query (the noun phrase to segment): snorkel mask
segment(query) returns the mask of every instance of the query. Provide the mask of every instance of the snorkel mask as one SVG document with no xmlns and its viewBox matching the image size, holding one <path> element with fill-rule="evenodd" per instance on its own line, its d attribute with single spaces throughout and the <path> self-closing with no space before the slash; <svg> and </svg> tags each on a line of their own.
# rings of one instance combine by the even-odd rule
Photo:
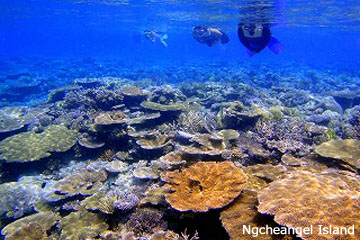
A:
<svg viewBox="0 0 360 240">
<path fill-rule="evenodd" d="M 257 24 L 259 23 L 255 24 L 245 25 L 241 26 L 244 36 L 248 38 L 257 38 L 261 37 L 263 32 L 263 28 L 262 24 Z"/>
<path fill-rule="evenodd" d="M 193 27 L 193 34 L 194 34 L 199 38 L 209 37 L 211 34 L 211 33 L 208 29 L 207 27 L 198 26 L 194 26 L 196 27 Z"/>
</svg>

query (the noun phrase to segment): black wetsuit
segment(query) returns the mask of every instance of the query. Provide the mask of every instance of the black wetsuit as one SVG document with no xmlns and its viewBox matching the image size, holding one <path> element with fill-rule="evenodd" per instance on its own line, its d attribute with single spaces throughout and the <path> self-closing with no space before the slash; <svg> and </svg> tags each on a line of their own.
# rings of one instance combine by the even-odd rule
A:
<svg viewBox="0 0 360 240">
<path fill-rule="evenodd" d="M 239 25 L 238 30 L 238 36 L 241 43 L 248 49 L 252 52 L 254 52 L 258 53 L 264 49 L 268 44 L 271 38 L 271 34 L 270 29 L 269 27 L 265 25 L 263 26 L 262 35 L 259 37 L 255 38 L 245 37 L 243 31 L 242 26 L 244 25 Z"/>
</svg>

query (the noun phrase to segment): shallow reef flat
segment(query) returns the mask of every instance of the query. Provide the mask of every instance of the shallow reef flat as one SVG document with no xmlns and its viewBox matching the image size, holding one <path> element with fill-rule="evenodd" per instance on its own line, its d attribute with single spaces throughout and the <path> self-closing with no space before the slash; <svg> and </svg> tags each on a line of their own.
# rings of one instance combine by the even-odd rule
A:
<svg viewBox="0 0 360 240">
<path fill-rule="evenodd" d="M 175 66 L 132 66 L 114 61 L 102 61 L 90 58 L 77 60 L 9 59 L 0 71 L 0 81 L 7 83 L 0 87 L 0 226 L 3 239 L 74 240 L 110 239 L 133 240 L 238 240 L 255 239 L 244 227 L 258 228 L 313 229 L 312 233 L 285 231 L 281 234 L 259 235 L 256 239 L 303 239 L 307 240 L 360 239 L 360 70 L 314 67 L 290 63 L 282 68 L 266 65 L 210 63 Z M 334 231 L 323 231 L 327 226 Z M 343 230 L 339 235 L 335 230 Z"/>
</svg>

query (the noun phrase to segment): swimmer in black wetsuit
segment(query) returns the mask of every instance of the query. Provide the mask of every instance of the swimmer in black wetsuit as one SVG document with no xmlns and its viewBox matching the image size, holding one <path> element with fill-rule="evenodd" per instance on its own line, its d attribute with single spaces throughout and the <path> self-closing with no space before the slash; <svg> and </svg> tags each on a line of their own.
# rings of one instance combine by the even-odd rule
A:
<svg viewBox="0 0 360 240">
<path fill-rule="evenodd" d="M 210 47 L 211 47 L 215 44 L 220 40 L 222 44 L 226 44 L 229 40 L 228 36 L 222 31 L 218 29 L 209 27 L 199 26 L 195 26 L 194 28 L 193 26 L 192 34 L 193 36 L 198 42 L 206 44 Z"/>
<path fill-rule="evenodd" d="M 238 36 L 240 41 L 246 48 L 247 54 L 251 56 L 262 51 L 266 46 L 275 54 L 279 54 L 283 50 L 283 46 L 276 38 L 272 36 L 271 30 L 270 28 L 275 25 L 270 23 L 274 21 L 274 17 L 272 13 L 281 13 L 282 0 L 276 0 L 272 1 L 266 0 L 250 0 L 245 3 L 249 3 L 241 6 L 240 11 L 240 22 L 238 26 Z"/>
<path fill-rule="evenodd" d="M 247 55 L 251 56 L 262 51 L 267 46 L 273 53 L 278 54 L 283 50 L 283 45 L 275 38 L 271 35 L 270 26 L 269 24 L 260 24 L 260 23 L 245 25 L 240 23 L 238 27 L 238 36 L 240 41 L 247 49 Z"/>
</svg>

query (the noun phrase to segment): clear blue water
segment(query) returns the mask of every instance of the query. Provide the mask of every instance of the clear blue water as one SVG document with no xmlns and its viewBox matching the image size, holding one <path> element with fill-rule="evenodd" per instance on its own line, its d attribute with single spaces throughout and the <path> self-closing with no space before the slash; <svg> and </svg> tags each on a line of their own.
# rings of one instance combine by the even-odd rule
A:
<svg viewBox="0 0 360 240">
<path fill-rule="evenodd" d="M 280 22 L 272 29 L 274 34 L 285 46 L 285 51 L 276 57 L 266 49 L 260 54 L 249 59 L 245 54 L 236 34 L 238 21 L 241 17 L 239 12 L 249 5 L 250 0 L 232 1 L 211 0 L 205 1 L 186 0 L 182 1 L 149 1 L 141 0 L 97 1 L 17 0 L 0 0 L 0 58 L 16 56 L 62 57 L 107 57 L 139 63 L 195 61 L 218 60 L 227 62 L 236 61 L 248 61 L 252 62 L 267 61 L 278 63 L 293 61 L 304 63 L 354 65 L 360 64 L 360 2 L 348 0 L 337 1 L 333 0 L 315 0 L 310 2 L 299 0 L 284 0 L 281 10 L 273 9 L 268 10 L 274 17 L 270 22 Z M 230 42 L 225 45 L 218 44 L 210 48 L 195 41 L 191 35 L 191 28 L 195 25 L 205 25 L 221 28 L 230 36 Z M 168 48 L 146 42 L 135 41 L 135 36 L 149 29 L 168 33 Z M 272 5 L 274 1 L 262 1 L 264 5 Z"/>
</svg>

